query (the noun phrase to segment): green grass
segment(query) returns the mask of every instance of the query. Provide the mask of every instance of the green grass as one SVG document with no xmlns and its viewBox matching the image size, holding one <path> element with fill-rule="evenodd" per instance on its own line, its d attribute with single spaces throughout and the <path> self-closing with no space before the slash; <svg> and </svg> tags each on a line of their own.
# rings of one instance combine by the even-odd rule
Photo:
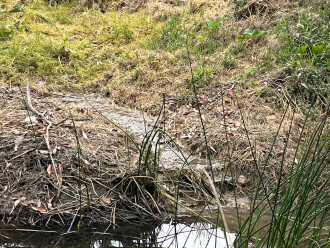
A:
<svg viewBox="0 0 330 248">
<path fill-rule="evenodd" d="M 24 77 L 30 77 L 47 82 L 49 86 L 74 87 L 78 88 L 84 84 L 95 81 L 108 71 L 112 64 L 120 61 L 122 52 L 127 50 L 131 51 L 140 47 L 148 37 L 153 27 L 150 23 L 150 17 L 141 13 L 125 13 L 109 12 L 102 14 L 95 10 L 87 10 L 83 13 L 73 13 L 73 3 L 66 3 L 50 7 L 45 3 L 38 1 L 34 1 L 30 5 L 23 7 L 25 13 L 13 13 L 20 24 L 19 29 L 13 29 L 0 43 L 0 55 L 1 75 L 4 81 L 11 83 L 19 83 L 24 81 Z M 12 18 L 6 17 L 3 22 L 18 26 Z"/>
<path fill-rule="evenodd" d="M 310 13 L 304 12 L 299 14 L 298 20 L 287 18 L 283 21 L 277 24 L 275 31 L 282 42 L 280 48 L 274 51 L 275 53 L 276 63 L 282 66 L 286 66 L 291 68 L 291 74 L 289 80 L 288 89 L 292 96 L 299 98 L 310 103 L 317 97 L 324 107 L 329 100 L 330 64 L 330 26 L 329 9 L 315 7 Z"/>
</svg>

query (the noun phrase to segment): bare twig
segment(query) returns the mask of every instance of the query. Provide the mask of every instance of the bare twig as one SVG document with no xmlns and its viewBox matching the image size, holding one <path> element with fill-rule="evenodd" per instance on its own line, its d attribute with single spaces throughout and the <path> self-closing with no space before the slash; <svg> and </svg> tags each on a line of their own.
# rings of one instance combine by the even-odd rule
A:
<svg viewBox="0 0 330 248">
<path fill-rule="evenodd" d="M 34 108 L 32 104 L 31 93 L 31 87 L 30 83 L 28 79 L 26 79 L 27 86 L 26 90 L 27 96 L 27 104 L 28 108 L 40 118 L 42 119 L 48 124 L 46 129 L 45 140 L 49 154 L 50 158 L 52 163 L 53 169 L 55 173 L 59 188 L 57 193 L 56 198 L 58 198 L 61 191 L 62 180 L 60 180 L 55 164 L 52 154 L 53 151 L 52 150 L 50 146 L 49 139 L 49 131 L 53 124 L 51 121 L 46 118 L 39 112 Z"/>
<path fill-rule="evenodd" d="M 31 88 L 30 83 L 28 79 L 26 79 L 27 87 L 27 91 L 26 89 L 27 95 L 27 104 L 30 110 L 34 113 L 40 118 L 44 120 L 48 125 L 46 130 L 46 134 L 45 138 L 46 144 L 50 154 L 52 153 L 52 150 L 49 143 L 49 131 L 52 126 L 53 125 L 51 121 L 46 118 L 39 112 L 33 107 L 31 97 Z"/>
</svg>

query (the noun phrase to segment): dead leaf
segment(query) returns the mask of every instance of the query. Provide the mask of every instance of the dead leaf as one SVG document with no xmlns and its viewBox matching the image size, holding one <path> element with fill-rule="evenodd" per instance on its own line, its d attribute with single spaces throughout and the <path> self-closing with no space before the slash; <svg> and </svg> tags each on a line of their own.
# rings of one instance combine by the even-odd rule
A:
<svg viewBox="0 0 330 248">
<path fill-rule="evenodd" d="M 82 160 L 85 164 L 86 165 L 90 165 L 90 162 L 87 160 L 82 158 Z"/>
<path fill-rule="evenodd" d="M 285 153 L 282 151 L 278 152 L 276 154 L 278 157 L 283 155 Z"/>
<path fill-rule="evenodd" d="M 84 131 L 82 131 L 82 135 L 84 139 L 88 139 L 88 137 Z"/>
<path fill-rule="evenodd" d="M 187 115 L 194 112 L 195 111 L 189 110 L 187 112 L 186 110 L 183 114 L 183 115 Z"/>
<path fill-rule="evenodd" d="M 76 146 L 74 142 L 64 142 L 62 145 L 66 147 L 74 148 Z"/>
<path fill-rule="evenodd" d="M 10 213 L 8 214 L 11 215 L 14 210 L 17 206 L 17 205 L 26 200 L 26 198 L 25 197 L 21 197 L 15 201 L 12 209 Z"/>
<path fill-rule="evenodd" d="M 234 90 L 232 89 L 231 88 L 228 92 L 229 96 L 233 99 L 237 98 L 236 97 L 236 94 Z"/>
<path fill-rule="evenodd" d="M 229 100 L 225 100 L 225 105 L 230 106 L 231 105 L 231 101 Z"/>
<path fill-rule="evenodd" d="M 35 131 L 36 135 L 40 136 L 44 134 L 45 134 L 45 128 L 40 128 L 42 129 L 39 129 Z"/>
<path fill-rule="evenodd" d="M 247 177 L 243 175 L 240 175 L 237 180 L 237 183 L 242 186 L 246 184 L 248 181 Z"/>
<path fill-rule="evenodd" d="M 57 137 L 56 134 L 54 134 L 51 130 L 49 133 L 50 138 L 51 137 Z"/>
<path fill-rule="evenodd" d="M 102 201 L 107 204 L 111 204 L 112 200 L 111 202 L 111 198 L 102 197 Z"/>
<path fill-rule="evenodd" d="M 43 207 L 38 207 L 40 206 L 34 207 L 36 206 L 31 206 L 32 209 L 36 211 L 39 211 L 41 213 L 47 213 L 48 212 L 47 209 L 46 209 Z"/>
<path fill-rule="evenodd" d="M 240 127 L 241 125 L 241 123 L 237 121 L 235 121 L 234 124 L 235 127 Z"/>
<path fill-rule="evenodd" d="M 51 175 L 52 165 L 50 165 L 52 164 L 48 165 L 47 170 L 47 174 L 50 178 Z"/>
<path fill-rule="evenodd" d="M 192 105 L 192 108 L 197 108 L 198 107 L 198 103 L 194 102 Z"/>
<path fill-rule="evenodd" d="M 226 132 L 229 134 L 227 135 L 234 136 L 236 135 L 231 131 Z"/>
<path fill-rule="evenodd" d="M 70 127 L 74 124 L 72 124 L 72 120 L 68 119 L 69 120 L 65 120 L 63 124 L 65 126 Z"/>
<path fill-rule="evenodd" d="M 29 116 L 25 118 L 24 122 L 25 122 L 30 125 L 30 124 L 35 125 L 36 125 L 37 121 L 38 123 L 38 118 L 34 116 Z"/>
<path fill-rule="evenodd" d="M 52 198 L 51 200 L 50 198 L 47 204 L 48 209 L 53 210 L 54 209 L 51 202 L 52 202 Z"/>
<path fill-rule="evenodd" d="M 18 148 L 22 142 L 24 138 L 25 134 L 22 135 L 16 138 L 14 142 L 15 144 L 14 150 L 15 152 L 19 149 Z"/>
<path fill-rule="evenodd" d="M 16 135 L 21 134 L 21 132 L 19 130 L 15 129 L 11 129 L 11 132 Z"/>
<path fill-rule="evenodd" d="M 240 208 L 249 209 L 249 206 L 246 204 L 242 202 L 238 204 L 240 205 L 239 206 Z"/>
<path fill-rule="evenodd" d="M 132 157 L 131 164 L 134 168 L 137 164 L 139 160 L 139 156 L 137 155 L 133 155 Z"/>
<path fill-rule="evenodd" d="M 58 164 L 59 172 L 62 173 L 63 172 L 63 168 L 62 164 Z"/>
<path fill-rule="evenodd" d="M 55 147 L 52 152 L 52 153 L 54 156 L 57 152 L 57 147 Z"/>
<path fill-rule="evenodd" d="M 3 125 L 4 127 L 10 125 L 11 123 L 11 121 L 10 121 L 3 123 Z"/>
<path fill-rule="evenodd" d="M 225 116 L 228 116 L 232 113 L 234 112 L 232 111 L 225 111 L 224 115 L 225 113 Z"/>
</svg>

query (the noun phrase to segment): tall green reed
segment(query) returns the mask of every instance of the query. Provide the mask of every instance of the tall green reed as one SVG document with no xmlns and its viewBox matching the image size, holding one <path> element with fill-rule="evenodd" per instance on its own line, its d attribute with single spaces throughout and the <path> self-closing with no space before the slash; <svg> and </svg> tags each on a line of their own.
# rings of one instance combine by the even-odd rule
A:
<svg viewBox="0 0 330 248">
<path fill-rule="evenodd" d="M 329 241 L 329 236 L 326 231 L 322 229 L 329 224 L 329 220 L 328 215 L 330 207 L 329 196 L 329 173 L 330 131 L 327 122 L 329 111 L 327 111 L 316 127 L 310 131 L 310 135 L 304 140 L 303 135 L 306 131 L 309 121 L 309 115 L 307 114 L 296 148 L 294 157 L 288 174 L 283 173 L 284 162 L 287 152 L 287 144 L 291 133 L 292 119 L 289 129 L 281 161 L 276 184 L 274 188 L 267 191 L 263 186 L 261 189 L 257 188 L 248 218 L 242 223 L 235 243 L 235 247 L 250 247 L 252 241 L 255 247 L 293 247 L 306 246 L 307 244 L 321 246 Z M 262 218 L 271 212 L 271 220 L 267 223 L 263 223 Z M 263 174 L 259 174 L 258 185 L 262 184 Z M 279 135 L 278 131 L 274 138 L 274 143 Z M 272 152 L 272 148 L 266 161 L 266 165 Z M 260 168 L 260 163 L 255 163 L 256 167 Z"/>
</svg>

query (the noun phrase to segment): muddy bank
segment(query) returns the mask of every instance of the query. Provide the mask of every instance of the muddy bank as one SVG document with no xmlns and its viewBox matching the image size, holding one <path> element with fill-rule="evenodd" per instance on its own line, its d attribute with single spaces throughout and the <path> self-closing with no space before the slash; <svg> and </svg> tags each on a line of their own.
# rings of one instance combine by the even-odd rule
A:
<svg viewBox="0 0 330 248">
<path fill-rule="evenodd" d="M 204 204 L 207 199 L 212 199 L 210 184 L 201 172 L 208 169 L 208 164 L 203 160 L 171 147 L 170 142 L 158 143 L 163 156 L 158 156 L 157 163 L 151 156 L 157 144 L 152 142 L 148 145 L 150 149 L 142 150 L 144 135 L 153 126 L 154 118 L 149 116 L 142 118 L 140 113 L 110 105 L 105 99 L 90 95 L 86 98 L 57 94 L 51 97 L 41 97 L 31 92 L 32 105 L 41 115 L 36 115 L 26 103 L 26 93 L 16 88 L 0 87 L 1 107 L 0 156 L 1 174 L 0 181 L 1 191 L 0 200 L 1 218 L 3 223 L 30 224 L 44 226 L 71 226 L 81 221 L 85 226 L 107 223 L 114 226 L 121 222 L 130 221 L 161 221 L 168 218 L 172 211 L 176 192 L 174 187 L 179 187 L 181 211 Z M 220 165 L 217 161 L 213 164 L 217 183 L 222 185 L 225 181 L 229 190 L 233 187 L 232 179 L 227 177 L 221 172 Z M 222 194 L 223 205 L 234 206 L 231 194 Z M 248 199 L 241 199 L 242 208 L 247 208 Z M 243 186 L 247 183 L 243 179 L 237 183 Z M 88 98 L 93 101 L 93 107 L 88 105 Z M 53 125 L 47 130 L 50 121 Z M 102 117 L 101 112 L 110 120 Z M 185 164 L 189 160 L 191 164 Z M 189 213 L 194 214 L 192 209 Z"/>
<path fill-rule="evenodd" d="M 0 215 L 3 222 L 24 224 L 29 223 L 37 225 L 70 225 L 72 220 L 83 214 L 86 223 L 114 223 L 114 219 L 146 219 L 154 217 L 160 212 L 148 209 L 148 214 L 143 210 L 144 203 L 138 203 L 141 208 L 135 206 L 127 187 L 134 180 L 130 177 L 136 175 L 135 169 L 132 165 L 132 157 L 136 156 L 137 150 L 118 129 L 104 122 L 101 118 L 84 108 L 76 106 L 68 106 L 48 98 L 40 98 L 32 94 L 33 105 L 38 111 L 42 112 L 44 117 L 51 121 L 53 125 L 49 132 L 49 143 L 51 150 L 49 150 L 45 141 L 47 123 L 30 111 L 27 111 L 25 94 L 21 95 L 18 89 L 11 89 L 1 86 L 1 112 L 0 153 L 1 175 Z M 148 184 L 149 179 L 147 177 L 141 184 L 141 188 Z M 147 194 L 145 200 L 149 199 Z"/>
</svg>

